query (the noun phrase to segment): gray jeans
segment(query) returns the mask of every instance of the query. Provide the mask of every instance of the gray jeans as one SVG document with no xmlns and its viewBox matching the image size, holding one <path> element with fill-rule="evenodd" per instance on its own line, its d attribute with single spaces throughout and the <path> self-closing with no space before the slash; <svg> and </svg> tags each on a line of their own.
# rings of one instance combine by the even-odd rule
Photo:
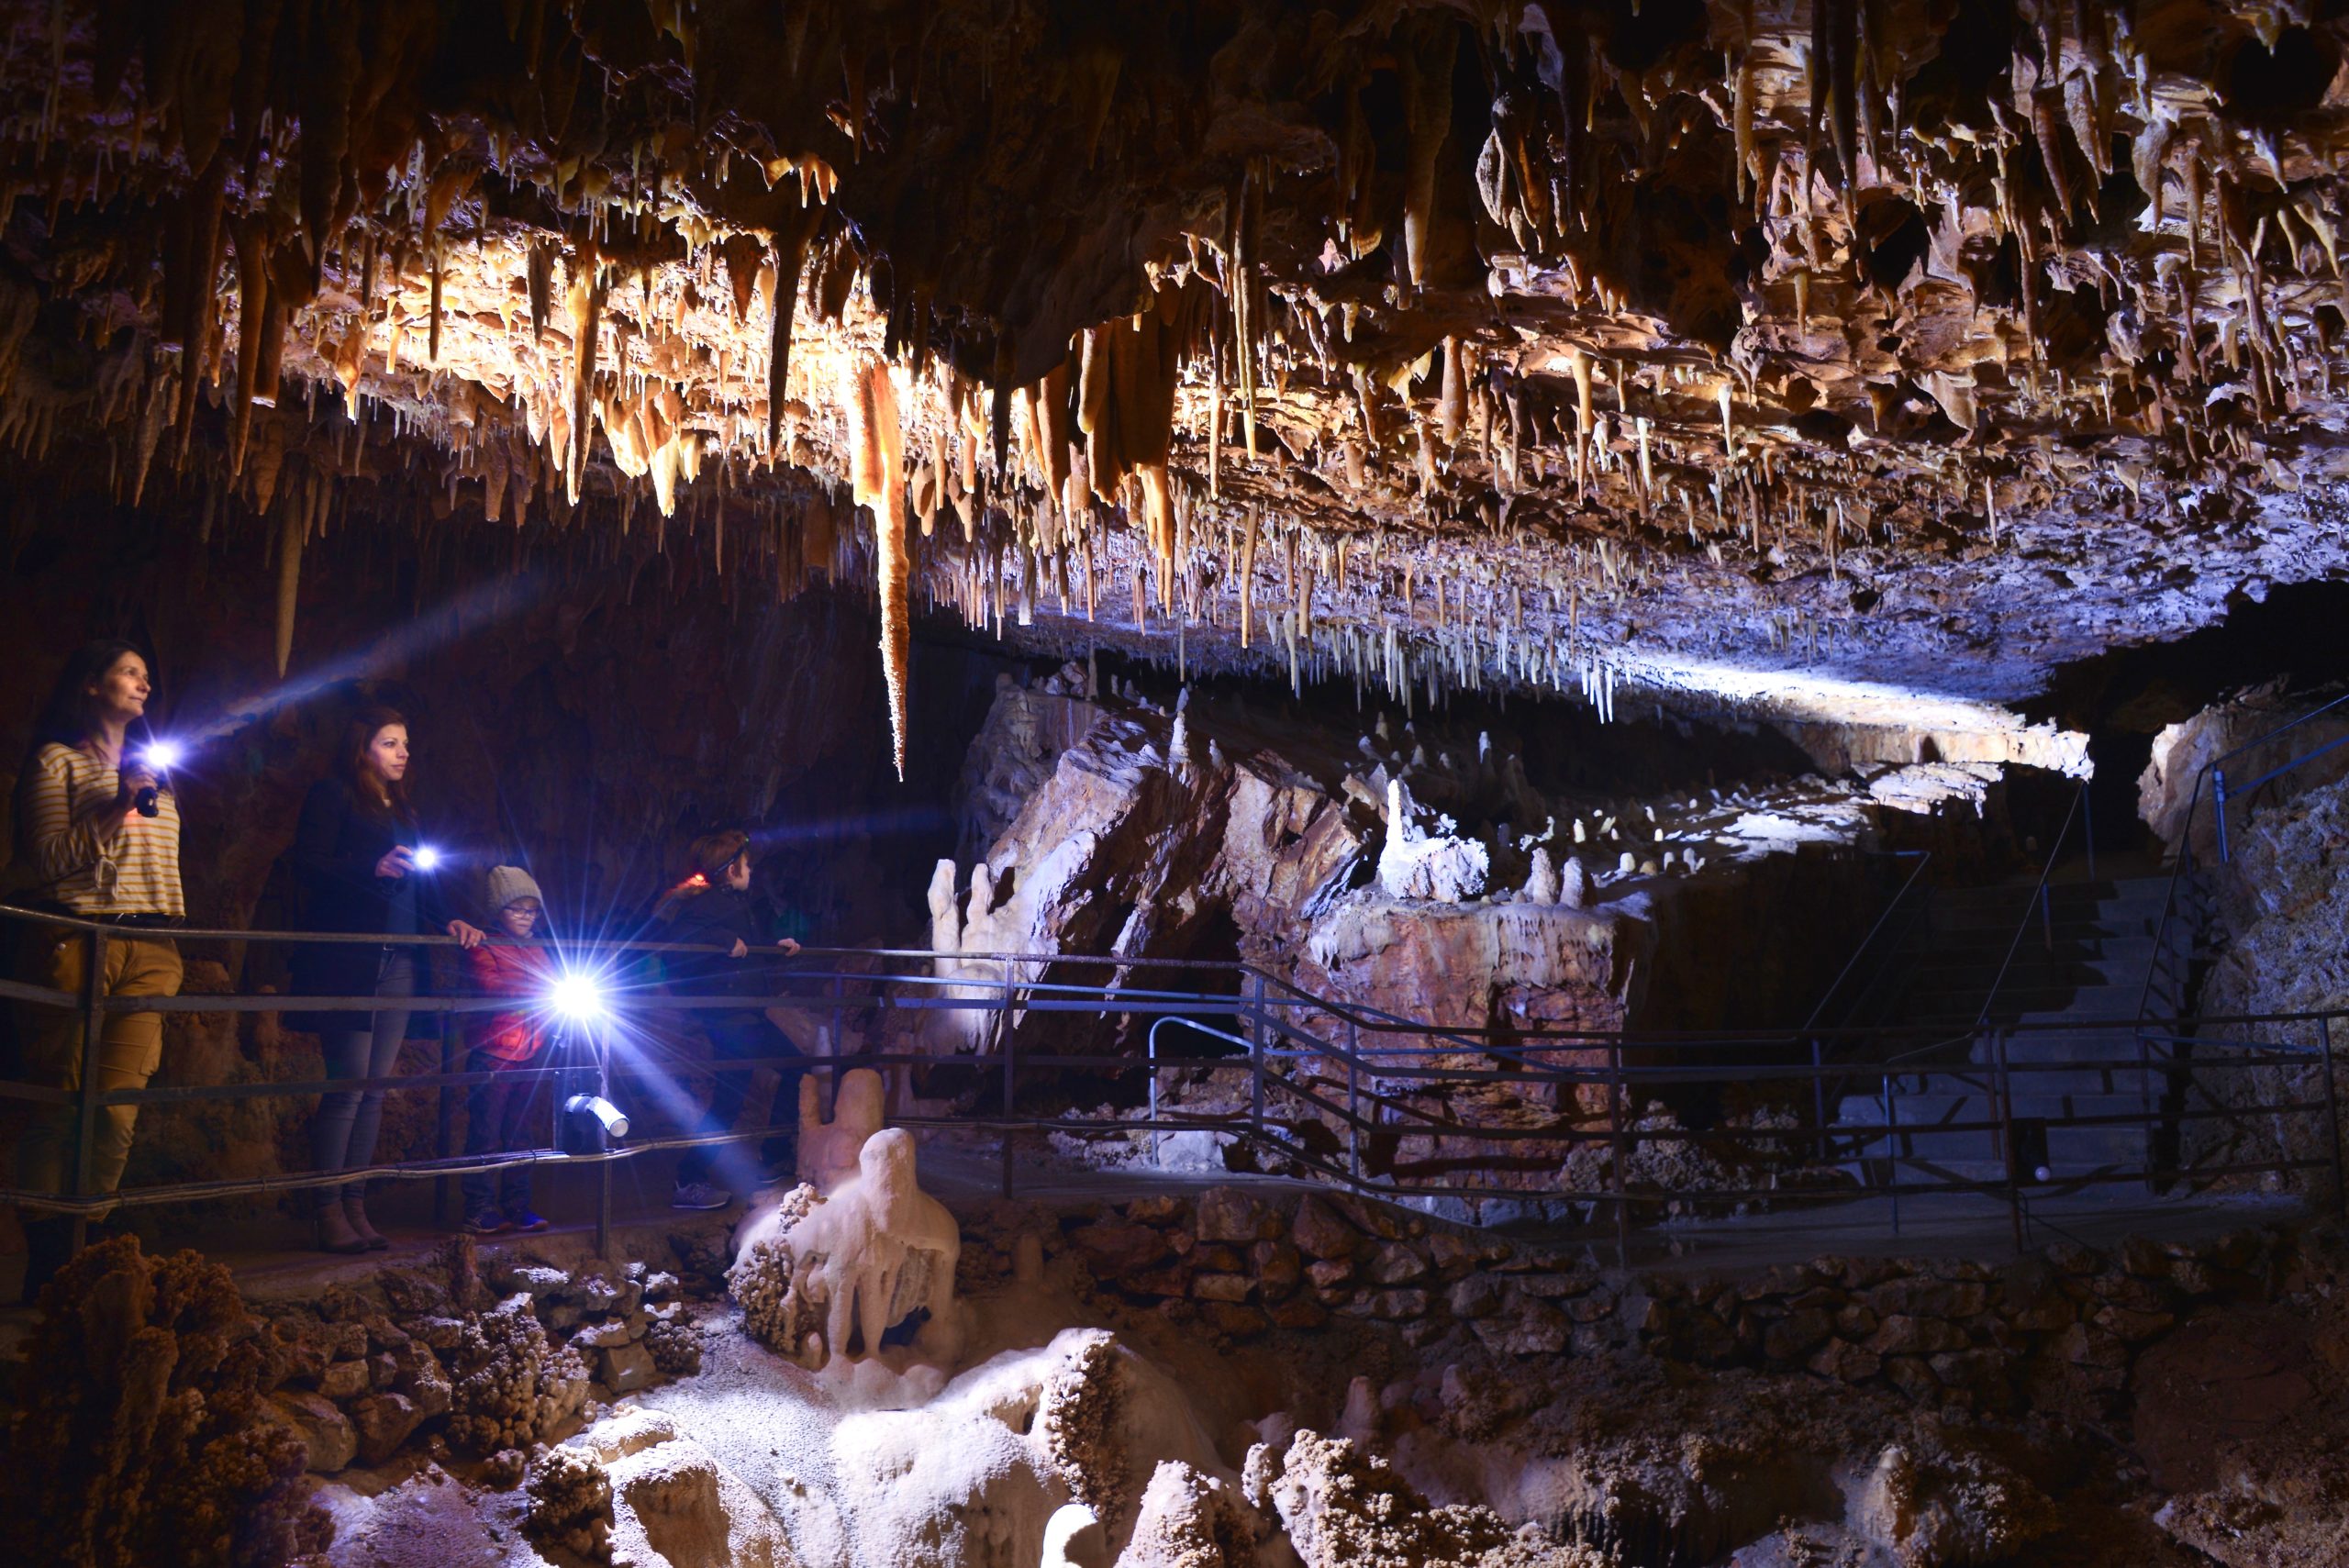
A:
<svg viewBox="0 0 2349 1568">
<path fill-rule="evenodd" d="M 384 1090 L 325 1093 L 310 1127 L 314 1169 L 324 1172 L 367 1167 L 374 1162 Z M 330 1079 L 379 1078 L 392 1074 L 409 1019 L 409 1008 L 399 1006 L 374 1010 L 365 1026 L 334 1030 L 321 1036 L 326 1077 Z M 385 947 L 373 992 L 379 997 L 405 999 L 415 995 L 416 968 L 412 949 Z M 330 1202 L 363 1190 L 363 1183 L 347 1188 L 318 1188 L 320 1202 Z"/>
</svg>

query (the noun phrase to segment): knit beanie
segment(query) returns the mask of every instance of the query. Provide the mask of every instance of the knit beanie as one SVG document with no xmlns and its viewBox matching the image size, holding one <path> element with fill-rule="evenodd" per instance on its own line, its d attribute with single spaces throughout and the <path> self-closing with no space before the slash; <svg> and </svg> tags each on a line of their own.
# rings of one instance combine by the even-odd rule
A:
<svg viewBox="0 0 2349 1568">
<path fill-rule="evenodd" d="M 487 874 L 487 902 L 492 913 L 500 912 L 518 900 L 527 898 L 544 900 L 540 886 L 525 869 L 508 864 L 491 867 Z"/>
</svg>

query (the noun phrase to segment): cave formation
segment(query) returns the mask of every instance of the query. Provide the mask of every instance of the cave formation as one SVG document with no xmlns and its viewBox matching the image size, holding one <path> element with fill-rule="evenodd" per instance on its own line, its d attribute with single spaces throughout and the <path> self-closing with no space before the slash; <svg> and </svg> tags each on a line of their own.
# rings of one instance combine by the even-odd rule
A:
<svg viewBox="0 0 2349 1568">
<path fill-rule="evenodd" d="M 2341 673 L 2349 17 L 2311 0 L 1186 0 L 1186 4 L 744 0 L 18 0 L 0 44 L 0 397 L 5 767 L 68 649 L 117 634 L 147 647 L 187 764 L 184 880 L 196 925 L 282 925 L 294 810 L 357 698 L 417 713 L 425 795 L 464 853 L 530 862 L 573 929 L 627 935 L 699 834 L 749 826 L 775 933 L 857 951 L 809 1041 L 919 1061 L 880 1089 L 804 1084 L 798 1166 L 733 1231 L 658 1212 L 600 1258 L 576 1234 L 438 1247 L 417 1208 L 382 1273 L 276 1295 L 173 1249 L 181 1207 L 125 1206 L 109 1234 L 6 1339 L 12 1442 L 65 1452 L 10 1481 L 61 1562 L 127 1562 L 178 1534 L 196 1562 L 381 1562 L 417 1520 L 494 1561 L 1109 1562 L 2328 1562 L 2343 1561 L 2341 1239 L 2322 1227 L 2338 1134 L 2260 1120 L 2259 1096 L 2332 1106 L 2330 1039 L 2145 1140 L 2142 1158 L 2229 1166 L 2191 1216 L 1995 1245 L 1841 1246 L 1831 1218 L 1743 1273 L 1680 1260 L 1672 1226 L 1736 1218 L 1697 1188 L 1832 1190 L 1866 1164 L 1808 1152 L 1855 1113 L 1723 1078 L 1723 1055 L 1654 1041 L 1817 1020 L 1903 902 L 1887 854 L 2006 935 L 2034 877 L 2143 891 L 2165 940 L 2175 866 L 2210 876 L 2173 995 L 2130 1016 L 2324 1015 L 2343 1003 L 2336 756 L 2255 801 L 2225 862 L 2194 795 L 2213 760 L 2325 698 Z M 1262 983 L 1434 1031 L 1429 1071 L 1369 1091 L 1397 1124 L 1348 1134 L 1349 1074 L 1279 1066 L 1285 1154 L 1216 1130 L 1250 1107 L 1208 1069 L 1150 1070 L 1147 1106 L 1181 1130 L 1096 1136 L 1061 1124 L 1141 1115 L 1150 1017 L 1022 1007 L 1006 952 L 1048 953 L 1072 985 L 1142 984 L 1150 961 L 1197 961 L 1217 1006 Z M 305 1107 L 260 1096 L 149 1109 L 128 1181 L 246 1184 L 189 1234 L 222 1256 L 287 1236 Z M 159 1085 L 327 1076 L 293 1014 L 172 1014 Z M 1451 1179 L 1464 1157 L 1429 1117 L 1508 1129 L 1494 1194 L 1385 1204 L 1364 1192 Z M 1630 1099 L 1592 1081 L 1496 1083 L 1548 1033 L 1573 1072 L 1672 1062 L 1705 1080 Z M 993 1113 L 1036 1121 L 1026 1152 L 1087 1198 L 992 1196 Z M 287 990 L 265 943 L 188 943 L 189 992 Z M 2069 962 L 2068 1018 L 2124 989 L 2120 928 Z M 386 1160 L 450 1152 L 424 1095 L 386 1111 Z M 1092 1062 L 1014 1093 L 1015 1050 Z M 794 1458 L 726 1400 L 768 1398 Z"/>
</svg>

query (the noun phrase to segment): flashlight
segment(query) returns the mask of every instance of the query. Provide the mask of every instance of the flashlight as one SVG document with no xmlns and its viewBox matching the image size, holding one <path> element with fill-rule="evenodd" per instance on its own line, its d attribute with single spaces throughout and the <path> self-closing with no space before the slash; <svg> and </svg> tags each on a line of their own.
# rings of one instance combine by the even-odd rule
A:
<svg viewBox="0 0 2349 1568">
<path fill-rule="evenodd" d="M 184 756 L 184 749 L 178 742 L 168 740 L 156 740 L 149 743 L 140 753 L 139 761 L 144 766 L 157 773 L 167 773 L 177 765 Z M 134 797 L 134 809 L 141 816 L 151 818 L 159 816 L 159 790 L 154 784 L 140 788 Z"/>
<path fill-rule="evenodd" d="M 590 1023 L 604 1018 L 608 1010 L 600 984 L 591 975 L 574 971 L 563 973 L 553 982 L 547 994 L 548 1002 L 556 1012 L 573 1022 Z"/>
<path fill-rule="evenodd" d="M 435 869 L 440 862 L 440 852 L 435 848 L 428 845 L 416 847 L 412 852 L 412 866 L 419 872 L 429 872 Z"/>
<path fill-rule="evenodd" d="M 566 1113 L 574 1117 L 592 1116 L 601 1126 L 606 1135 L 614 1139 L 624 1139 L 628 1134 L 630 1125 L 627 1115 L 600 1095 L 577 1094 L 566 1100 L 564 1107 Z"/>
</svg>

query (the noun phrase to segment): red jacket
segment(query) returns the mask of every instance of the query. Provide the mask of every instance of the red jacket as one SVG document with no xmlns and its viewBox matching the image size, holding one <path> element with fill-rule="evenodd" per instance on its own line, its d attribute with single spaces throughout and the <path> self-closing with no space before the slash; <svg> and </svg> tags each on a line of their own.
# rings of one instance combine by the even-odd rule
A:
<svg viewBox="0 0 2349 1568">
<path fill-rule="evenodd" d="M 542 999 L 556 973 L 548 949 L 484 943 L 466 953 L 472 988 L 491 995 L 530 998 L 533 1005 L 522 1010 L 469 1014 L 466 1032 L 469 1047 L 504 1065 L 525 1065 L 540 1052 L 547 1040 Z"/>
</svg>

